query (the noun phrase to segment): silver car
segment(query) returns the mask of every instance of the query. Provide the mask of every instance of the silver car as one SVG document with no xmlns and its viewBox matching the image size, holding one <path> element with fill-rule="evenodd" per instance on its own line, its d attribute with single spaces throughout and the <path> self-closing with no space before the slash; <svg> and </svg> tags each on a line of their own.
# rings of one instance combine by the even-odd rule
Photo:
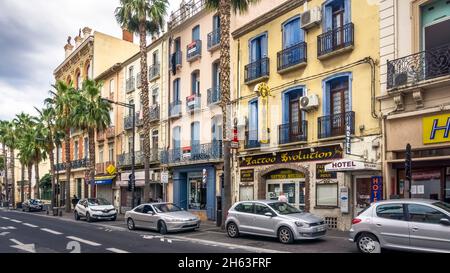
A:
<svg viewBox="0 0 450 273">
<path fill-rule="evenodd" d="M 444 202 L 432 200 L 412 199 L 397 199 L 395 200 L 387 200 L 374 203 L 353 220 L 350 232 L 350 241 L 355 243 L 360 252 L 367 253 L 380 253 L 382 248 L 404 250 L 430 252 L 445 252 L 450 253 L 450 204 Z"/>
<path fill-rule="evenodd" d="M 136 228 L 142 228 L 155 230 L 163 234 L 170 232 L 175 232 L 187 230 L 195 230 L 199 228 L 201 222 L 199 218 L 193 214 L 184 210 L 173 204 L 169 203 L 154 203 L 152 204 L 143 204 L 130 211 L 127 211 L 125 215 L 125 219 L 128 229 L 133 230 Z"/>
<path fill-rule="evenodd" d="M 287 244 L 292 243 L 296 240 L 305 239 L 316 239 L 325 236 L 327 231 L 327 226 L 323 218 L 317 216 L 312 214 L 303 212 L 291 205 L 283 202 L 273 201 L 246 201 L 237 203 L 228 211 L 228 215 L 225 223 L 227 231 L 229 237 L 235 238 L 242 234 L 248 234 L 278 238 L 281 243 Z"/>
</svg>

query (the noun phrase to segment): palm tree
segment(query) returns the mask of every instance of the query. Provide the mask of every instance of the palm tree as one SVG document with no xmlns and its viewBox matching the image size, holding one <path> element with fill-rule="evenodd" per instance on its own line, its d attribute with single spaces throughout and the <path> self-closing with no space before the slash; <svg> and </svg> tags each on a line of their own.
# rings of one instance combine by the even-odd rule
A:
<svg viewBox="0 0 450 273">
<path fill-rule="evenodd" d="M 11 177 L 12 183 L 11 187 L 11 191 L 9 194 L 9 200 L 14 208 L 16 206 L 15 201 L 15 150 L 17 146 L 17 138 L 15 124 L 11 121 L 3 124 L 2 128 L 3 130 L 2 132 L 4 144 L 6 148 L 9 148 L 10 156 L 10 161 Z"/>
<path fill-rule="evenodd" d="M 0 142 L 2 145 L 2 155 L 4 159 L 4 163 L 3 161 L 4 167 L 4 183 L 6 199 L 5 201 L 9 201 L 9 195 L 8 174 L 8 164 L 7 149 L 6 145 L 7 139 L 7 129 L 9 122 L 7 121 L 0 121 Z"/>
<path fill-rule="evenodd" d="M 95 182 L 94 184 L 95 176 L 95 130 L 102 131 L 108 128 L 111 124 L 110 113 L 112 107 L 110 103 L 102 98 L 101 95 L 102 83 L 98 83 L 93 80 L 84 80 L 79 103 L 76 103 L 76 107 L 74 109 L 74 122 L 78 128 L 88 131 L 89 149 L 89 175 L 91 183 L 91 198 L 94 192 Z"/>
<path fill-rule="evenodd" d="M 222 206 L 223 216 L 224 220 L 226 216 L 226 213 L 231 206 L 231 184 L 230 155 L 230 144 L 227 132 L 228 118 L 227 108 L 230 102 L 230 77 L 231 69 L 230 64 L 231 60 L 230 53 L 230 38 L 231 16 L 232 9 L 235 15 L 238 13 L 243 14 L 248 11 L 250 5 L 259 2 L 259 0 L 205 0 L 207 8 L 213 11 L 218 11 L 220 19 L 220 62 L 219 66 L 220 70 L 221 105 L 223 118 L 223 124 L 224 156 L 224 197 Z M 222 226 L 223 229 L 224 224 Z"/>
<path fill-rule="evenodd" d="M 142 88 L 140 96 L 143 107 L 144 125 L 144 156 L 145 182 L 148 183 L 150 179 L 149 170 L 150 146 L 150 138 L 149 134 L 150 130 L 150 116 L 148 86 L 147 46 L 147 34 L 158 34 L 163 28 L 164 20 L 169 4 L 168 0 L 120 0 L 120 7 L 116 8 L 115 15 L 117 21 L 121 26 L 122 28 L 139 35 L 140 39 L 141 71 L 141 78 Z"/>
<path fill-rule="evenodd" d="M 36 185 L 35 198 L 40 199 L 40 189 L 39 185 L 40 179 L 39 170 L 39 166 L 41 162 L 46 160 L 48 154 L 46 149 L 47 143 L 46 144 L 47 139 L 48 129 L 45 124 L 41 121 L 40 117 L 32 117 L 35 123 L 33 135 L 34 135 L 33 151 L 33 155 L 32 157 L 35 169 L 35 177 Z"/>
<path fill-rule="evenodd" d="M 73 118 L 73 110 L 79 100 L 80 94 L 74 89 L 72 85 L 68 85 L 62 81 L 58 81 L 53 85 L 54 91 L 50 91 L 51 98 L 46 99 L 45 103 L 52 106 L 55 110 L 56 116 L 56 125 L 64 134 L 65 157 L 66 159 L 65 166 L 66 175 L 65 198 L 65 211 L 71 213 L 70 190 L 71 162 L 70 155 L 70 134 L 71 128 L 75 128 Z"/>
<path fill-rule="evenodd" d="M 22 172 L 21 195 L 21 202 L 24 202 L 24 192 L 23 183 L 25 180 L 25 166 L 27 166 L 28 172 L 28 182 L 29 186 L 28 191 L 28 197 L 31 198 L 31 187 L 32 169 L 33 163 L 31 151 L 31 146 L 34 141 L 32 136 L 34 128 L 34 122 L 31 116 L 22 112 L 21 114 L 16 115 L 13 121 L 15 125 L 18 142 L 17 142 L 20 153 L 19 154 L 20 162 L 22 166 Z"/>
</svg>

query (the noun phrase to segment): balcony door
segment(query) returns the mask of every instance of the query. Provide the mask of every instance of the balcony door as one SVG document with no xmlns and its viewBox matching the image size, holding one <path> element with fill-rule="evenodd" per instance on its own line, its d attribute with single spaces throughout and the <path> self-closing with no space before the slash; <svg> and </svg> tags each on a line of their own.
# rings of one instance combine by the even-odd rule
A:
<svg viewBox="0 0 450 273">
<path fill-rule="evenodd" d="M 331 83 L 331 90 L 330 88 L 331 96 L 330 109 L 331 115 L 330 120 L 331 118 L 331 132 L 333 136 L 343 135 L 345 132 L 345 126 L 346 112 L 350 111 L 349 94 L 348 82 L 345 78 Z"/>
<path fill-rule="evenodd" d="M 255 100 L 249 103 L 249 123 L 248 142 L 249 146 L 254 147 L 258 145 L 258 132 L 258 102 L 259 101 Z"/>
<path fill-rule="evenodd" d="M 332 27 L 334 30 L 338 30 L 333 33 L 333 39 L 334 47 L 338 47 L 343 44 L 343 30 L 342 28 L 344 24 L 344 11 L 343 6 L 338 8 L 338 9 L 333 11 L 332 23 Z"/>
<path fill-rule="evenodd" d="M 297 95 L 296 96 L 292 98 L 289 102 L 289 129 L 290 127 L 289 134 L 289 138 L 292 140 L 298 139 L 302 134 L 301 122 L 300 103 L 300 98 L 297 93 Z"/>
<path fill-rule="evenodd" d="M 259 75 L 267 74 L 267 67 L 261 60 L 268 56 L 267 50 L 267 34 L 264 34 L 254 38 L 250 42 L 250 63 L 255 64 L 251 66 L 248 72 L 250 77 L 248 78 L 258 78 Z"/>
</svg>

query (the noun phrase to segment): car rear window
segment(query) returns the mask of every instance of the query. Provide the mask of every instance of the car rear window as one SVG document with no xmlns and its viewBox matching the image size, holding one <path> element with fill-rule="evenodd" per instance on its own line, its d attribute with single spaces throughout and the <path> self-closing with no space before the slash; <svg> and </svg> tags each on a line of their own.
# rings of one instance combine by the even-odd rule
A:
<svg viewBox="0 0 450 273">
<path fill-rule="evenodd" d="M 383 218 L 397 220 L 405 220 L 404 209 L 403 204 L 382 204 L 384 205 L 379 205 L 376 210 L 376 213 L 378 217 Z"/>
<path fill-rule="evenodd" d="M 254 213 L 254 204 L 252 203 L 242 203 L 238 205 L 235 208 L 236 211 L 246 213 Z"/>
</svg>

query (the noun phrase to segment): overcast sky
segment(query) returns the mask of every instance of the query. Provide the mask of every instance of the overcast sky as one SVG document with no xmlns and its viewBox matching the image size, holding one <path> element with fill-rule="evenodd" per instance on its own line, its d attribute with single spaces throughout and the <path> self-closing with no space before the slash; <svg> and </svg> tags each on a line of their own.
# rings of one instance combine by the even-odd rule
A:
<svg viewBox="0 0 450 273">
<path fill-rule="evenodd" d="M 0 120 L 10 119 L 22 111 L 35 115 L 34 106 L 41 108 L 54 80 L 53 71 L 64 59 L 64 47 L 68 36 L 76 37 L 78 30 L 86 26 L 98 31 L 121 38 L 121 30 L 114 17 L 114 11 L 120 0 L 0 0 Z M 171 6 L 169 11 L 177 8 L 181 0 L 169 0 Z"/>
</svg>

